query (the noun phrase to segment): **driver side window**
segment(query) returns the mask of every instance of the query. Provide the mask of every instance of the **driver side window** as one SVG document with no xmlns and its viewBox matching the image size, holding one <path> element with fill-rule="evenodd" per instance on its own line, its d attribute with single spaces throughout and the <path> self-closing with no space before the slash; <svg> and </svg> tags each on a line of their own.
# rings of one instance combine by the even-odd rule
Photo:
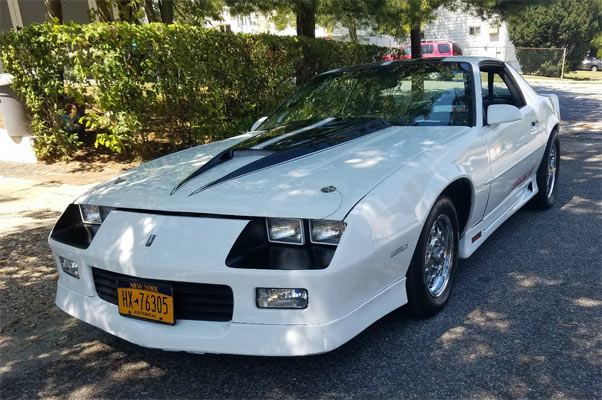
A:
<svg viewBox="0 0 602 400">
<path fill-rule="evenodd" d="M 522 98 L 517 92 L 512 84 L 508 85 L 505 80 L 503 74 L 496 70 L 481 70 L 481 89 L 483 101 L 483 122 L 485 126 L 487 123 L 486 119 L 488 107 L 494 104 L 506 104 L 513 105 L 519 108 L 524 105 Z"/>
</svg>

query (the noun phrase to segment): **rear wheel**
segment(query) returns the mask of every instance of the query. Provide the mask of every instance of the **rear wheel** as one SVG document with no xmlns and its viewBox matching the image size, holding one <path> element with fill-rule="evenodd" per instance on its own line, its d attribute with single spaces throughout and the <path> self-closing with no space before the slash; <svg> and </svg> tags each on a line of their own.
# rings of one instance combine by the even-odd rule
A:
<svg viewBox="0 0 602 400">
<path fill-rule="evenodd" d="M 426 317 L 434 315 L 442 309 L 450 297 L 458 258 L 458 218 L 453 204 L 449 198 L 443 196 L 435 204 L 428 217 L 420 235 L 406 278 L 406 284 L 409 309 L 414 316 L 421 317 Z"/>
<path fill-rule="evenodd" d="M 590 69 L 590 70 L 596 72 L 594 71 L 598 71 L 598 67 L 595 65 L 593 65 Z"/>
<path fill-rule="evenodd" d="M 536 178 L 539 191 L 533 198 L 530 203 L 534 207 L 542 210 L 549 209 L 554 204 L 559 171 L 560 153 L 560 145 L 558 136 L 556 131 L 553 131 L 549 140 L 541 163 L 538 169 Z"/>
</svg>

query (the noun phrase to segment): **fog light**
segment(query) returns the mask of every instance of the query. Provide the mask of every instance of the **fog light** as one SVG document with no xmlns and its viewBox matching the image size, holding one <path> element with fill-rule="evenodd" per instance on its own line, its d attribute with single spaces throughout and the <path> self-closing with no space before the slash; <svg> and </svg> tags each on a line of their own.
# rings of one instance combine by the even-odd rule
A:
<svg viewBox="0 0 602 400">
<path fill-rule="evenodd" d="M 76 262 L 62 257 L 59 257 L 60 263 L 63 271 L 68 274 L 78 279 L 79 279 L 79 271 L 78 266 Z"/>
<path fill-rule="evenodd" d="M 307 307 L 308 303 L 308 294 L 306 289 L 286 289 L 264 288 L 256 288 L 256 301 L 257 307 L 262 308 L 296 309 L 303 309 Z"/>
</svg>

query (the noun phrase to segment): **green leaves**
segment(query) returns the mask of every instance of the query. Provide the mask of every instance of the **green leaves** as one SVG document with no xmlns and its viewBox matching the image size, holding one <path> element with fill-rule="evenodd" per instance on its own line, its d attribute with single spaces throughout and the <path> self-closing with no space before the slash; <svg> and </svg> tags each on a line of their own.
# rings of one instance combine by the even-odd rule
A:
<svg viewBox="0 0 602 400">
<path fill-rule="evenodd" d="M 569 0 L 560 0 L 552 2 L 538 2 L 534 5 L 525 8 L 521 14 L 510 17 L 508 21 L 509 36 L 516 47 L 551 47 L 567 49 L 567 69 L 574 69 L 583 59 L 589 50 L 591 41 L 600 30 L 599 21 L 602 17 L 601 7 L 593 1 Z M 551 60 L 545 70 L 551 70 L 554 64 Z M 555 69 L 559 71 L 561 65 L 556 65 Z M 522 66 L 524 60 L 518 59 Z M 525 62 L 529 63 L 531 61 L 525 58 Z"/>
<path fill-rule="evenodd" d="M 112 152 L 143 157 L 155 156 L 157 144 L 172 151 L 236 135 L 248 129 L 253 121 L 269 112 L 295 89 L 295 78 L 301 70 L 304 76 L 311 76 L 330 69 L 379 60 L 386 48 L 294 37 L 234 34 L 187 25 L 108 23 L 54 25 L 47 23 L 29 26 L 18 32 L 5 33 L 0 38 L 1 57 L 6 70 L 15 76 L 14 87 L 32 115 L 34 132 L 38 137 L 36 148 L 39 158 L 51 160 L 70 157 L 80 146 L 81 132 L 66 131 L 63 120 L 69 106 L 85 107 L 86 112 L 81 119 L 88 134 L 95 135 L 94 146 Z M 303 57 L 304 47 L 308 57 Z"/>
</svg>

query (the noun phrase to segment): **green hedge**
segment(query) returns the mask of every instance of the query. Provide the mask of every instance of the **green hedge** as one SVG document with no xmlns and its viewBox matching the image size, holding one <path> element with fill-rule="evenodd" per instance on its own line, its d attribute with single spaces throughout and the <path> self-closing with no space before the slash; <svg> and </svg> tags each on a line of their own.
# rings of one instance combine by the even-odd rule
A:
<svg viewBox="0 0 602 400">
<path fill-rule="evenodd" d="M 55 25 L 46 23 L 29 26 L 18 32 L 6 33 L 0 37 L 1 55 L 5 70 L 15 76 L 13 88 L 22 98 L 32 116 L 32 126 L 37 137 L 36 150 L 39 157 L 48 160 L 70 157 L 78 148 L 87 135 L 95 134 L 95 146 L 102 146 L 113 152 L 123 152 L 128 156 L 150 156 L 158 143 L 163 143 L 166 152 L 236 135 L 248 129 L 255 119 L 265 114 L 294 90 L 297 81 L 334 68 L 379 60 L 386 48 L 304 38 L 224 33 L 194 26 L 153 24 L 139 26 L 125 23 L 76 25 Z"/>
<path fill-rule="evenodd" d="M 516 48 L 515 52 L 523 73 L 526 74 L 550 77 L 561 77 L 563 52 L 561 49 L 542 49 Z M 565 67 L 565 72 L 568 72 L 568 63 Z"/>
</svg>

